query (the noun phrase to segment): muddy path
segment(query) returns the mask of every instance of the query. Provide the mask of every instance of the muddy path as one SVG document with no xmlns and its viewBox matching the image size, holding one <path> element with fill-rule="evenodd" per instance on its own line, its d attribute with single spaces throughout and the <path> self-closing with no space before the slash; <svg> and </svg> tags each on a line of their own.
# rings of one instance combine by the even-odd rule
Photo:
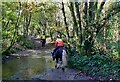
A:
<svg viewBox="0 0 120 82">
<path fill-rule="evenodd" d="M 41 47 L 41 46 L 40 42 L 36 42 L 35 45 L 36 46 L 37 44 L 37 49 L 30 49 L 18 52 L 19 53 L 11 54 L 15 57 L 12 60 L 8 61 L 4 64 L 3 65 L 2 70 L 3 68 L 3 74 L 2 76 L 3 80 L 41 80 L 39 79 L 44 80 L 88 80 L 92 78 L 88 76 L 85 75 L 87 74 L 82 73 L 82 72 L 75 69 L 67 68 L 66 68 L 64 73 L 61 69 L 55 69 L 55 61 L 52 60 L 52 58 L 51 53 L 54 48 L 54 44 L 52 43 L 48 43 L 47 42 L 46 47 Z"/>
<path fill-rule="evenodd" d="M 79 72 L 79 71 L 74 69 L 66 68 L 65 72 L 64 72 L 60 69 L 50 69 L 43 73 L 43 74 L 36 75 L 31 79 L 38 80 L 40 79 L 41 80 L 89 80 L 92 78 L 88 76 L 86 76 L 86 75 L 82 73 L 78 74 Z"/>
</svg>

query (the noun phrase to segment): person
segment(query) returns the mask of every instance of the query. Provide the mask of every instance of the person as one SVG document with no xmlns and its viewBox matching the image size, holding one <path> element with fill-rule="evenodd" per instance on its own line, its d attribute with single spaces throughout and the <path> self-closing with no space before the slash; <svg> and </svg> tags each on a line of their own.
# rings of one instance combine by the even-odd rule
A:
<svg viewBox="0 0 120 82">
<path fill-rule="evenodd" d="M 53 61 L 55 59 L 56 53 L 56 52 L 59 48 L 64 47 L 64 43 L 62 39 L 61 39 L 59 35 L 57 35 L 57 40 L 55 41 L 55 45 L 56 47 L 53 51 L 52 57 L 53 55 Z"/>
<path fill-rule="evenodd" d="M 44 33 L 41 37 L 42 47 L 45 47 L 46 42 L 46 38 Z"/>
</svg>

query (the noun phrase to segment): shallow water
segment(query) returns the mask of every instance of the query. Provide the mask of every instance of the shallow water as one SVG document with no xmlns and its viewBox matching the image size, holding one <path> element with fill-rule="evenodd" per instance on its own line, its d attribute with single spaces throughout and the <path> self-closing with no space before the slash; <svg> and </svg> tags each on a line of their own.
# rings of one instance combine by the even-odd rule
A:
<svg viewBox="0 0 120 82">
<path fill-rule="evenodd" d="M 14 57 L 13 59 L 6 62 L 2 65 L 2 79 L 5 80 L 17 80 L 15 79 L 19 80 L 17 79 L 22 80 L 27 80 L 31 79 L 31 77 L 35 75 L 40 74 L 48 70 L 49 69 L 54 68 L 54 64 L 56 63 L 53 63 L 50 52 L 49 51 L 49 50 L 45 51 L 42 51 L 38 53 L 30 55 L 30 56 Z"/>
</svg>

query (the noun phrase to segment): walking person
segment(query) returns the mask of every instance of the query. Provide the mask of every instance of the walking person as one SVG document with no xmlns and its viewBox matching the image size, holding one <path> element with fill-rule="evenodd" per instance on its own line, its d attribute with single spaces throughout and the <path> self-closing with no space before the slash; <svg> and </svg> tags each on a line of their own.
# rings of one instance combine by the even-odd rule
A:
<svg viewBox="0 0 120 82">
<path fill-rule="evenodd" d="M 45 47 L 46 41 L 46 37 L 44 33 L 41 37 L 42 47 Z"/>
</svg>

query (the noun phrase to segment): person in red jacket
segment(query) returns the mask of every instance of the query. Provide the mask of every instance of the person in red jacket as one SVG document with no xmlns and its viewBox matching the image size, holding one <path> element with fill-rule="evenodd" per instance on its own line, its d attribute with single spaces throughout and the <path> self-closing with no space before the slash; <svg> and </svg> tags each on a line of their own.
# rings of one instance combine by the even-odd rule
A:
<svg viewBox="0 0 120 82">
<path fill-rule="evenodd" d="M 56 39 L 55 44 L 56 48 L 54 50 L 52 56 L 53 54 L 53 61 L 55 58 L 56 52 L 59 48 L 64 47 L 64 43 L 62 39 L 61 39 L 59 35 L 57 37 L 57 41 Z"/>
</svg>

